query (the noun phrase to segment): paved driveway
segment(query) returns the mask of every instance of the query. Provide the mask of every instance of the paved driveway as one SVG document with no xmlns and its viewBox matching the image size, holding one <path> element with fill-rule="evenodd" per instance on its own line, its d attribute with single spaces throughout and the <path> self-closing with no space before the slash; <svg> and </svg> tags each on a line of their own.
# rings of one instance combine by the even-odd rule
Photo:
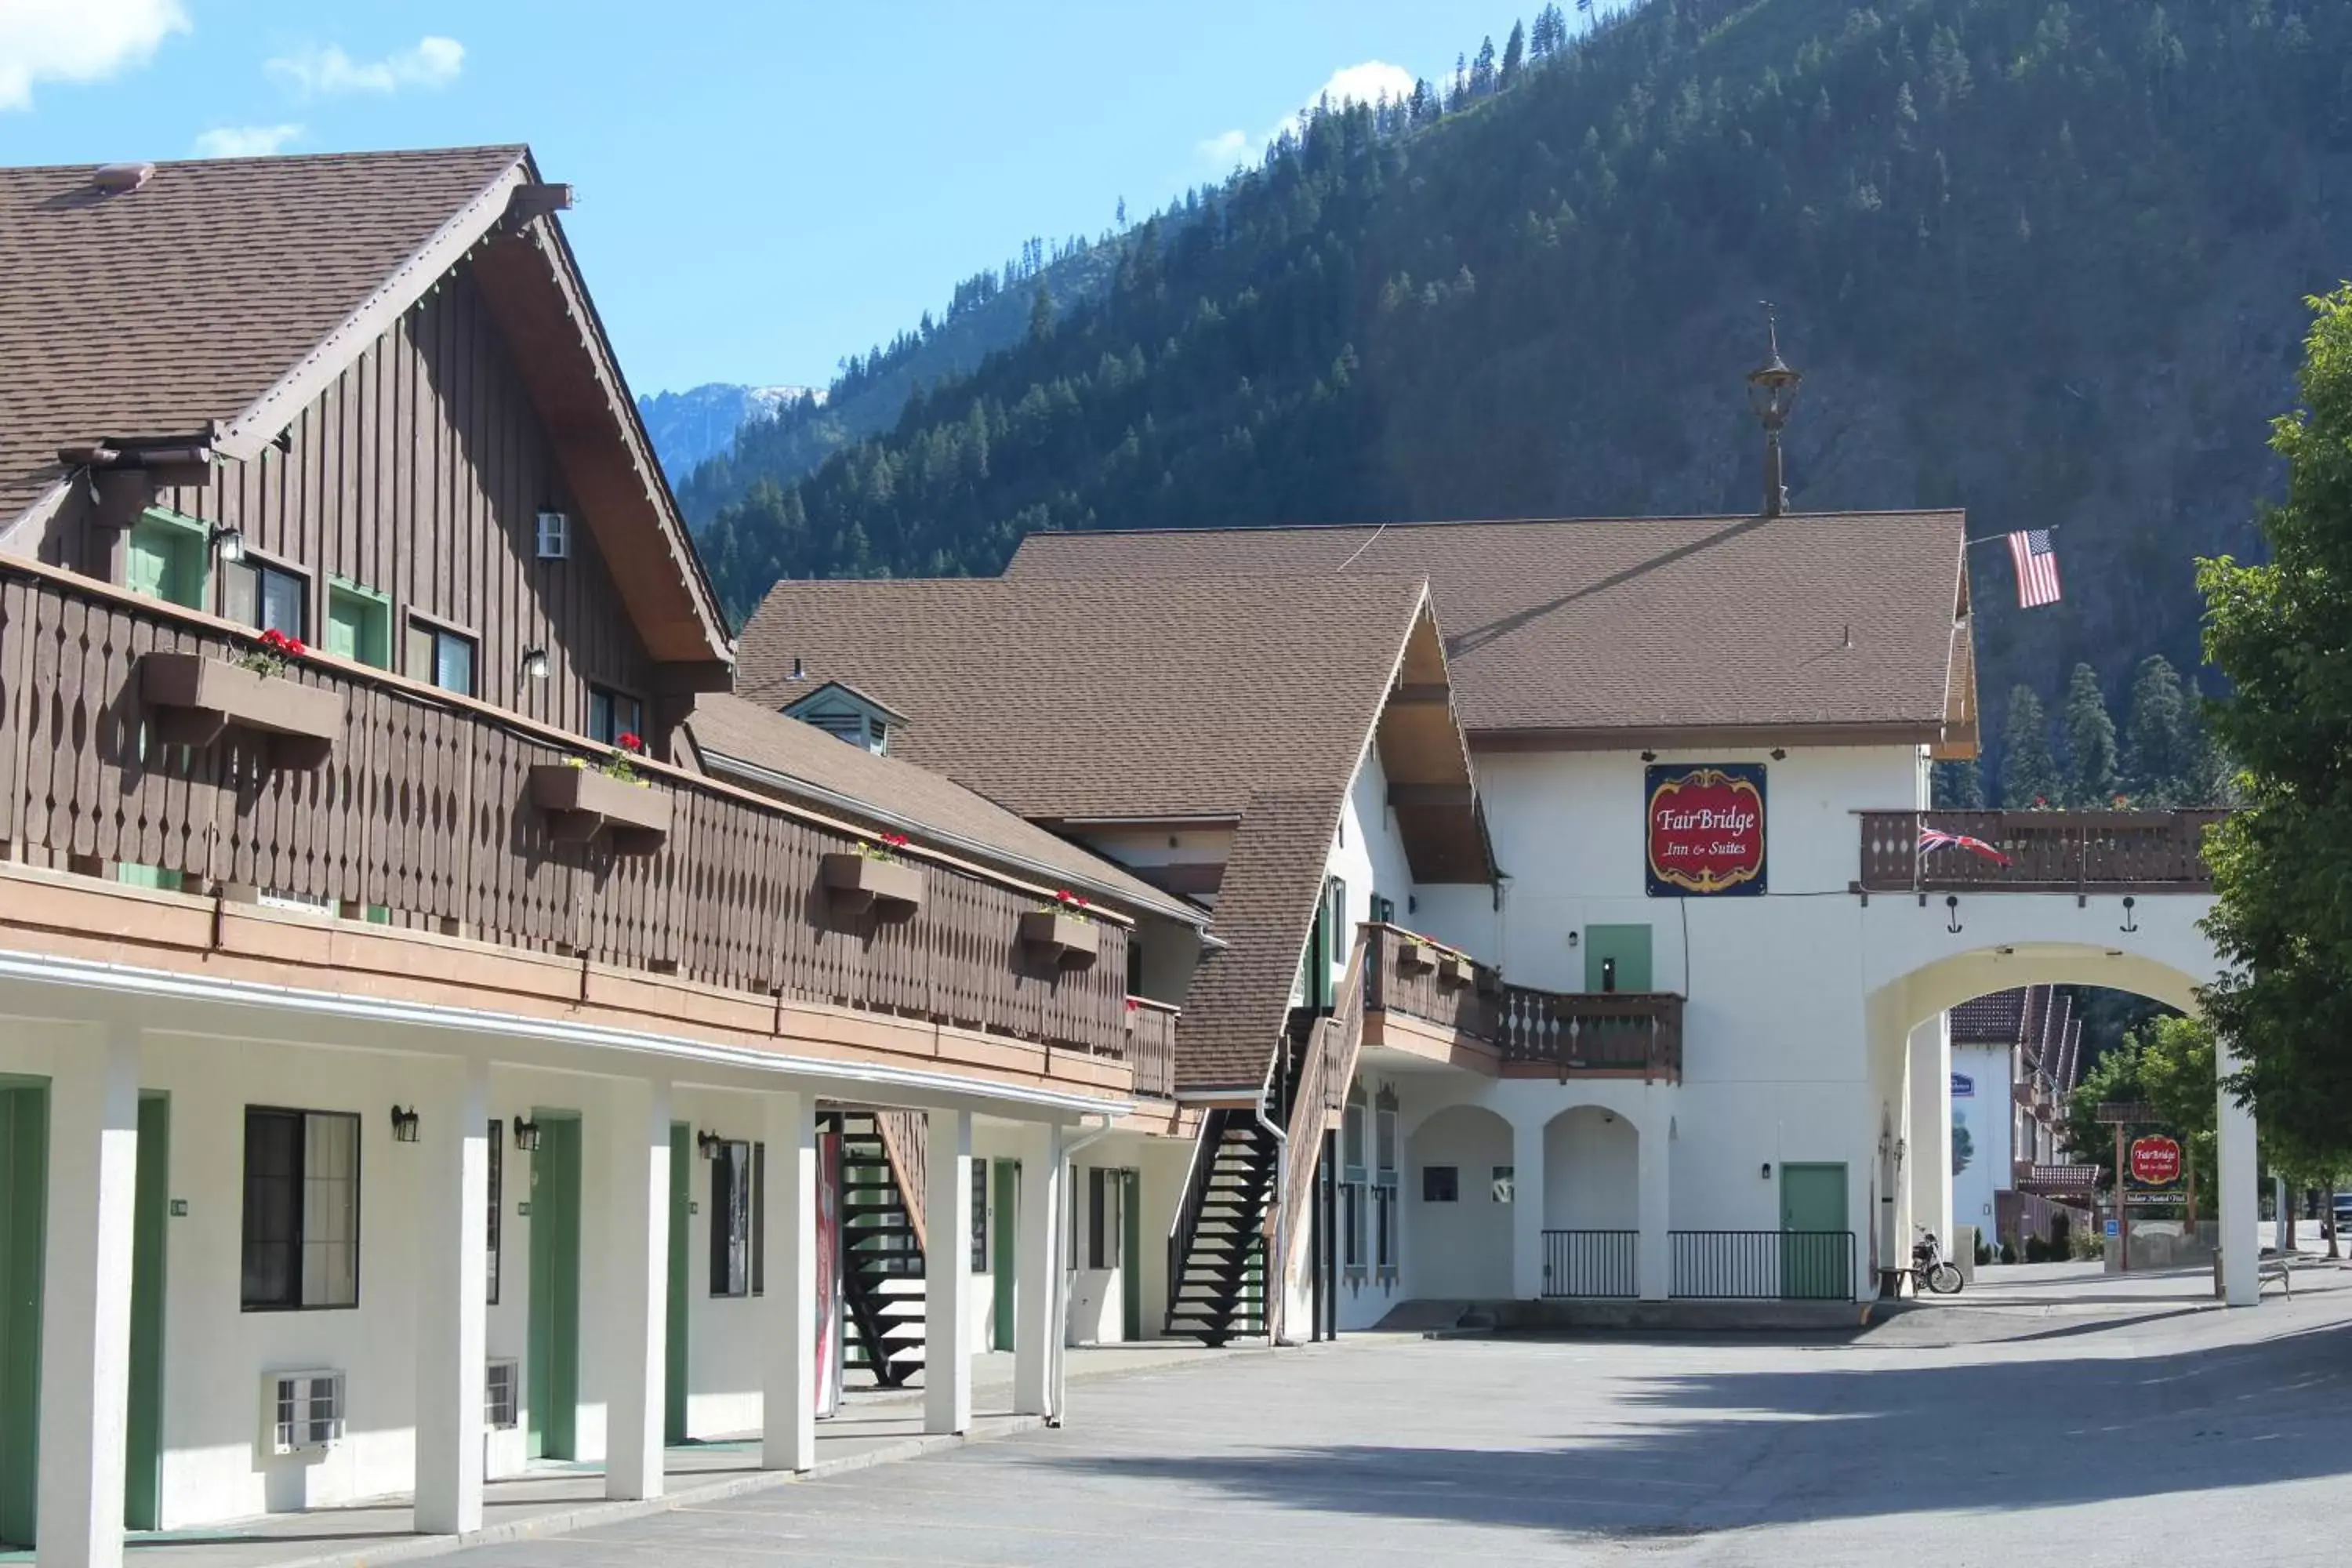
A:
<svg viewBox="0 0 2352 1568">
<path fill-rule="evenodd" d="M 481 1549 L 451 1560 L 468 1568 L 776 1563 L 1009 1565 L 1637 1563 L 1838 1568 L 1908 1562 L 1947 1565 L 2339 1564 L 2352 1559 L 2352 1272 L 2302 1275 L 2295 1299 L 2234 1314 L 2204 1306 L 2196 1289 L 2123 1305 L 2086 1280 L 2079 1297 L 1910 1313 L 1849 1342 L 1352 1340 L 1338 1345 L 1078 1384 L 1071 1426 L 551 1540 Z"/>
</svg>

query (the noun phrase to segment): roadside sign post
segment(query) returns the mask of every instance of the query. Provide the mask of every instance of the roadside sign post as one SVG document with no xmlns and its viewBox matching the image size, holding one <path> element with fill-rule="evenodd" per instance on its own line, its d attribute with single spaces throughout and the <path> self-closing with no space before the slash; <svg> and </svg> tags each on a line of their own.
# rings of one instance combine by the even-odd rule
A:
<svg viewBox="0 0 2352 1568">
<path fill-rule="evenodd" d="M 2115 1128 L 2114 1227 L 2117 1238 L 2119 1271 L 2129 1272 L 2129 1228 L 2126 1187 L 2129 1164 L 2126 1150 L 2126 1128 L 2135 1123 L 2151 1123 L 2158 1120 L 2153 1106 L 2144 1102 L 2101 1102 L 2095 1115 L 2095 1123 L 2111 1125 Z"/>
</svg>

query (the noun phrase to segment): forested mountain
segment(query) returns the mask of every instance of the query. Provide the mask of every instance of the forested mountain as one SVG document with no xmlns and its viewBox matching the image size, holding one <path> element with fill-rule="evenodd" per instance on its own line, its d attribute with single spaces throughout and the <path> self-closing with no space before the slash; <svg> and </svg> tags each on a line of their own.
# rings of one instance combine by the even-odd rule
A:
<svg viewBox="0 0 2352 1568">
<path fill-rule="evenodd" d="M 2091 659 L 2114 700 L 2147 653 L 2195 662 L 2194 554 L 2252 549 L 2252 504 L 2276 484 L 2267 420 L 2291 404 L 2305 296 L 2352 269 L 2352 5 L 2260 0 L 1649 0 L 1571 42 L 1556 6 L 1408 103 L 1319 113 L 1256 167 L 1125 232 L 1105 291 L 1071 310 L 1035 309 L 1023 336 L 968 374 L 917 389 L 892 426 L 780 482 L 736 468 L 705 545 L 738 614 L 779 575 L 993 572 L 1030 529 L 1752 510 L 1759 445 L 1739 378 L 1763 353 L 1759 299 L 1779 304 L 1782 348 L 1808 378 L 1788 442 L 1793 504 L 1808 510 L 1966 504 L 1977 534 L 2056 525 L 2067 594 L 2061 606 L 2021 614 L 2000 550 L 1972 551 L 1988 739 L 2000 735 L 2012 685 L 2032 686 L 2054 710 L 2074 662 Z"/>
</svg>

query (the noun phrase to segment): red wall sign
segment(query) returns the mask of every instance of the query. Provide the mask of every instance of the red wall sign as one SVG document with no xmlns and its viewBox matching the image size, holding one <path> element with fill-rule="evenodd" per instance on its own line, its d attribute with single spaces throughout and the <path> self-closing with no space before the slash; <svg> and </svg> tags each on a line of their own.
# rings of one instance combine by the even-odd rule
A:
<svg viewBox="0 0 2352 1568">
<path fill-rule="evenodd" d="M 2128 1152 L 2130 1173 L 2134 1181 L 2147 1186 L 2168 1186 L 2178 1181 L 2181 1174 L 2181 1152 L 2179 1144 L 2169 1137 L 2149 1136 L 2137 1139 L 2130 1144 Z"/>
<path fill-rule="evenodd" d="M 1762 894 L 1766 887 L 1764 767 L 1750 763 L 1699 766 L 1656 765 L 1646 772 L 1648 893 L 1654 897 Z"/>
</svg>

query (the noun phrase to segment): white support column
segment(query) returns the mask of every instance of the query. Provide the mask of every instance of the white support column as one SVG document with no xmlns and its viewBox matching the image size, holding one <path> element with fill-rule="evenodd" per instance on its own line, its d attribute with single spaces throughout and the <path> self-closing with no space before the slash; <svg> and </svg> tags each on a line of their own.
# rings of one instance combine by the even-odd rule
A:
<svg viewBox="0 0 2352 1568">
<path fill-rule="evenodd" d="M 1015 1253 L 1015 1343 L 1014 1410 L 1021 1415 L 1051 1415 L 1053 1348 L 1061 1332 L 1056 1320 L 1058 1257 L 1053 1230 L 1063 1163 L 1061 1127 L 1047 1123 L 1029 1126 L 1022 1149 Z"/>
<path fill-rule="evenodd" d="M 49 1097 L 47 1198 L 42 1314 L 37 1542 L 37 1561 L 56 1568 L 113 1568 L 122 1563 L 140 1044 L 135 1027 L 114 1026 L 60 1037 Z"/>
<path fill-rule="evenodd" d="M 418 1097 L 419 1141 L 415 1149 L 394 1151 L 394 1160 L 412 1168 L 418 1193 L 415 1526 L 422 1534 L 464 1534 L 482 1525 L 486 1337 L 488 1070 L 485 1058 L 425 1063 L 425 1091 Z"/>
<path fill-rule="evenodd" d="M 1545 1286 L 1544 1196 L 1546 1193 L 1544 1158 L 1546 1125 L 1542 1120 L 1513 1123 L 1514 1145 L 1513 1172 L 1514 1189 L 1511 1219 L 1514 1299 L 1532 1301 L 1543 1296 Z M 1461 1173 L 1465 1184 L 1475 1183 L 1481 1173 L 1474 1169 Z M 1471 1204 L 1486 1195 L 1476 1192 L 1464 1192 L 1461 1201 Z"/>
<path fill-rule="evenodd" d="M 773 1470 L 807 1471 L 815 1458 L 814 1413 L 819 1374 L 814 1364 L 817 1315 L 822 1309 L 816 1300 L 816 1151 L 814 1106 L 809 1096 L 788 1092 L 766 1096 L 767 1189 L 762 1222 L 767 1265 L 762 1312 L 763 1404 L 762 1468 Z"/>
<path fill-rule="evenodd" d="M 1952 1104 L 1948 1014 L 1938 1014 L 1913 1030 L 1909 1037 L 1910 1087 L 1909 1174 L 1912 1222 L 1932 1228 L 1948 1252 L 1955 1247 L 1951 1149 Z"/>
<path fill-rule="evenodd" d="M 608 1380 L 605 1496 L 614 1500 L 649 1500 L 662 1495 L 667 1341 L 668 1213 L 671 1094 L 668 1082 L 617 1079 L 609 1087 L 610 1116 L 604 1140 L 609 1182 L 607 1312 L 612 1326 L 611 1345 L 601 1370 Z"/>
<path fill-rule="evenodd" d="M 2241 1106 L 2225 1084 L 2241 1064 L 2223 1040 L 2217 1051 L 2218 1103 L 2217 1148 L 2221 1248 L 2225 1301 L 2231 1307 L 2253 1307 L 2259 1302 L 2259 1179 L 2255 1120 L 2250 1107 Z"/>
<path fill-rule="evenodd" d="M 1672 1111 L 1664 1108 L 1653 1110 L 1639 1128 L 1637 1217 L 1639 1226 L 1636 1284 L 1641 1300 L 1664 1300 L 1669 1296 L 1671 1279 L 1670 1203 Z"/>
<path fill-rule="evenodd" d="M 971 1416 L 971 1120 L 969 1112 L 933 1110 L 928 1115 L 925 1284 L 925 1432 L 934 1434 L 961 1434 L 970 1430 Z"/>
</svg>

